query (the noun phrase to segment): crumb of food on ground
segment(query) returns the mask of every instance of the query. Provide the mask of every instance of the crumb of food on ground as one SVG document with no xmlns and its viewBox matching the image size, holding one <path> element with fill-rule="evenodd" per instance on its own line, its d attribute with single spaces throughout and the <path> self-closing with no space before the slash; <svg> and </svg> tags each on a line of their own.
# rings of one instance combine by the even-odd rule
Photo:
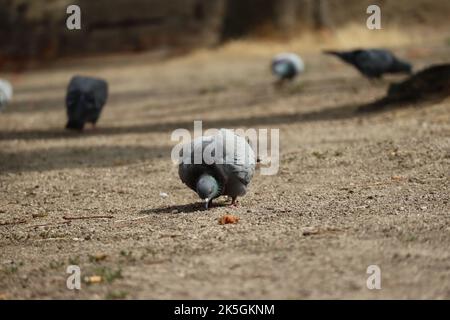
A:
<svg viewBox="0 0 450 320">
<path fill-rule="evenodd" d="M 98 275 L 93 275 L 95 276 L 86 276 L 84 279 L 85 283 L 90 284 L 100 283 L 104 280 L 103 279 L 102 277 Z"/>
<path fill-rule="evenodd" d="M 238 222 L 239 221 L 239 217 L 229 214 L 227 214 L 219 218 L 219 224 L 223 225 L 224 224 L 233 224 Z"/>
</svg>

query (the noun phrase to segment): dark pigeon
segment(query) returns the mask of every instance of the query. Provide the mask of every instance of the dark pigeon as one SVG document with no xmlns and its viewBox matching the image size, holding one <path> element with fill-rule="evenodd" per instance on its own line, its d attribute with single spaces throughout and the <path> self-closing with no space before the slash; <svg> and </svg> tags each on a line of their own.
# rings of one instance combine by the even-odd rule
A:
<svg viewBox="0 0 450 320">
<path fill-rule="evenodd" d="M 380 78 L 383 74 L 390 73 L 405 73 L 412 74 L 412 65 L 409 63 L 394 56 L 394 54 L 387 50 L 379 49 L 366 49 L 368 50 L 358 49 L 359 50 L 347 51 L 324 51 L 324 53 L 337 56 L 345 62 L 352 65 L 360 71 L 365 76 L 369 78 Z"/>
<path fill-rule="evenodd" d="M 86 123 L 91 123 L 95 125 L 99 118 L 103 107 L 107 101 L 108 91 L 108 86 L 106 81 L 99 79 L 90 77 L 74 76 L 71 80 L 68 86 L 66 98 L 66 104 L 68 120 L 66 127 L 68 129 L 78 130 L 82 131 Z"/>
</svg>

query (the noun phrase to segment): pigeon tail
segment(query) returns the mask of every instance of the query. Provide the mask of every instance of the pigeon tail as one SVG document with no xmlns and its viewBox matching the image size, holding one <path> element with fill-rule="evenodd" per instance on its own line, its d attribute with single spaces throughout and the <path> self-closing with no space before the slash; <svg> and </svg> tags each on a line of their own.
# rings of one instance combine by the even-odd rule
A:
<svg viewBox="0 0 450 320">
<path fill-rule="evenodd" d="M 335 55 L 339 55 L 340 53 L 341 52 L 330 50 L 323 50 L 322 52 L 325 54 Z"/>
</svg>

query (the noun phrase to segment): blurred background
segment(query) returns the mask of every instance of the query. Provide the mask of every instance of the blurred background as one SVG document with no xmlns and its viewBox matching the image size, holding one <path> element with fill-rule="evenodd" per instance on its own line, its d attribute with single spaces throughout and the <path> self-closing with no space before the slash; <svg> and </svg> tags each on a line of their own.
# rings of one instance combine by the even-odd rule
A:
<svg viewBox="0 0 450 320">
<path fill-rule="evenodd" d="M 214 47 L 237 39 L 282 40 L 302 38 L 301 49 L 329 45 L 350 46 L 358 44 L 362 41 L 374 43 L 374 37 L 381 38 L 380 44 L 403 44 L 408 41 L 419 41 L 449 35 L 450 2 L 445 0 L 432 1 L 426 0 L 399 1 L 393 0 L 376 1 L 368 0 L 197 0 L 95 0 L 0 0 L 0 68 L 22 67 L 31 66 L 37 62 L 48 62 L 56 58 L 124 52 L 158 51 L 163 55 L 180 54 L 195 48 Z M 371 31 L 364 28 L 367 17 L 366 9 L 370 4 L 378 4 L 382 9 L 382 31 Z M 81 30 L 67 30 L 66 25 L 66 9 L 71 3 L 81 7 Z"/>
</svg>

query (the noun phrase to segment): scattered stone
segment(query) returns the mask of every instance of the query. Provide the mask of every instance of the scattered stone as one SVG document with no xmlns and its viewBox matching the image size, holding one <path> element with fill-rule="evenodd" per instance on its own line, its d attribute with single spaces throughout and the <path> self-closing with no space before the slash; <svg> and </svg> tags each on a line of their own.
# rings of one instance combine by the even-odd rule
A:
<svg viewBox="0 0 450 320">
<path fill-rule="evenodd" d="M 319 229 L 314 227 L 308 227 L 303 229 L 302 234 L 303 236 L 307 236 L 317 234 L 319 233 Z"/>
<path fill-rule="evenodd" d="M 38 213 L 32 214 L 32 218 L 40 218 L 48 216 L 48 213 L 42 212 L 43 213 Z"/>
</svg>

